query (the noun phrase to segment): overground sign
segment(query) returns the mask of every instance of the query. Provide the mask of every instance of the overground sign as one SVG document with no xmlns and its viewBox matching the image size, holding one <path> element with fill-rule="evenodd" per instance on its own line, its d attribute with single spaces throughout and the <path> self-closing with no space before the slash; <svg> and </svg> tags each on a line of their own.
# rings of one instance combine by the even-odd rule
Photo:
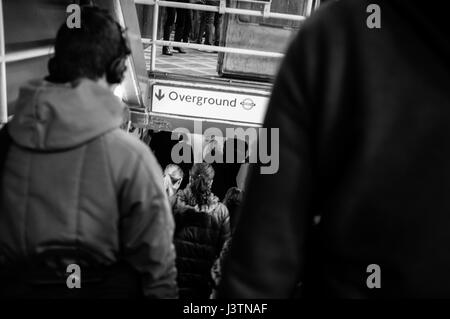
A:
<svg viewBox="0 0 450 319">
<path fill-rule="evenodd" d="M 247 94 L 215 90 L 173 86 L 155 84 L 153 87 L 152 108 L 152 112 L 159 113 L 198 118 L 219 120 L 257 124 L 263 124 L 264 119 L 268 103 L 268 97 L 263 95 L 253 94 Z"/>
</svg>

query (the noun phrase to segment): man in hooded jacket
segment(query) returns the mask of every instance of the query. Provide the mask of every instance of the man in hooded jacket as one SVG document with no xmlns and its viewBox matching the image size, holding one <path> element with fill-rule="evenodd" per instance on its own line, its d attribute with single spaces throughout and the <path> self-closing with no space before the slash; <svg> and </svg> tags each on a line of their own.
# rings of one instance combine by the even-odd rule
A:
<svg viewBox="0 0 450 319">
<path fill-rule="evenodd" d="M 44 80 L 31 81 L 22 87 L 16 104 L 14 117 L 8 125 L 8 133 L 11 138 L 0 181 L 0 295 L 11 297 L 106 297 L 143 296 L 155 298 L 177 298 L 175 255 L 172 241 L 174 224 L 164 187 L 161 169 L 147 146 L 118 128 L 123 122 L 124 106 L 112 93 L 111 85 L 121 82 L 129 49 L 122 29 L 106 11 L 93 7 L 83 7 L 81 11 L 81 29 L 70 29 L 64 24 L 60 29 L 56 38 L 55 55 L 49 62 L 49 76 Z M 70 263 L 79 266 L 81 271 L 80 282 L 81 289 L 69 289 L 67 267 Z"/>
</svg>

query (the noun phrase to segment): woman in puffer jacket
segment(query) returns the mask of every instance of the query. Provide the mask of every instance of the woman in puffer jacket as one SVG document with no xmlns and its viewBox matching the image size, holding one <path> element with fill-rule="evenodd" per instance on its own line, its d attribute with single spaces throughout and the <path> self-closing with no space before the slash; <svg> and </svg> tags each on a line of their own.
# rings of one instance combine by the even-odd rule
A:
<svg viewBox="0 0 450 319">
<path fill-rule="evenodd" d="M 230 236 L 230 230 L 228 210 L 211 191 L 214 175 L 214 170 L 211 165 L 204 163 L 198 163 L 193 166 L 190 172 L 189 183 L 185 189 L 178 192 L 176 202 L 173 210 L 176 227 L 174 239 L 177 254 L 176 261 L 178 272 L 179 295 L 181 299 L 187 299 L 208 298 L 212 289 L 211 268 L 214 262 L 218 257 L 224 244 Z"/>
</svg>

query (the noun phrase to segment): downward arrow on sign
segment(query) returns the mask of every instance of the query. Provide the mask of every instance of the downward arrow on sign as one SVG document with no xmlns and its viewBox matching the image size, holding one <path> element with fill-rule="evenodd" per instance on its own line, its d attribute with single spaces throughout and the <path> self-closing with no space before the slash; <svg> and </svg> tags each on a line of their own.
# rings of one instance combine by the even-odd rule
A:
<svg viewBox="0 0 450 319">
<path fill-rule="evenodd" d="M 164 93 L 163 95 L 161 89 L 158 89 L 160 90 L 156 93 L 155 94 L 156 98 L 160 101 L 165 97 Z"/>
</svg>

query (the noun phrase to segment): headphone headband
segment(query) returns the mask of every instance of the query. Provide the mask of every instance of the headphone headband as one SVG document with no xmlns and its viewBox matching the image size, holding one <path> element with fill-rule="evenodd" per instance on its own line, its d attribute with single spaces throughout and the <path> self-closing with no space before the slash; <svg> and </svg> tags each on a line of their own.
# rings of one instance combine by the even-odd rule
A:
<svg viewBox="0 0 450 319">
<path fill-rule="evenodd" d="M 119 32 L 120 38 L 120 42 L 116 58 L 114 58 L 108 67 L 106 71 L 106 78 L 109 83 L 113 84 L 117 84 L 122 82 L 126 68 L 126 63 L 125 65 L 126 58 L 131 52 L 126 35 L 126 30 L 122 28 L 122 27 L 117 21 L 113 21 L 116 23 Z"/>
</svg>

